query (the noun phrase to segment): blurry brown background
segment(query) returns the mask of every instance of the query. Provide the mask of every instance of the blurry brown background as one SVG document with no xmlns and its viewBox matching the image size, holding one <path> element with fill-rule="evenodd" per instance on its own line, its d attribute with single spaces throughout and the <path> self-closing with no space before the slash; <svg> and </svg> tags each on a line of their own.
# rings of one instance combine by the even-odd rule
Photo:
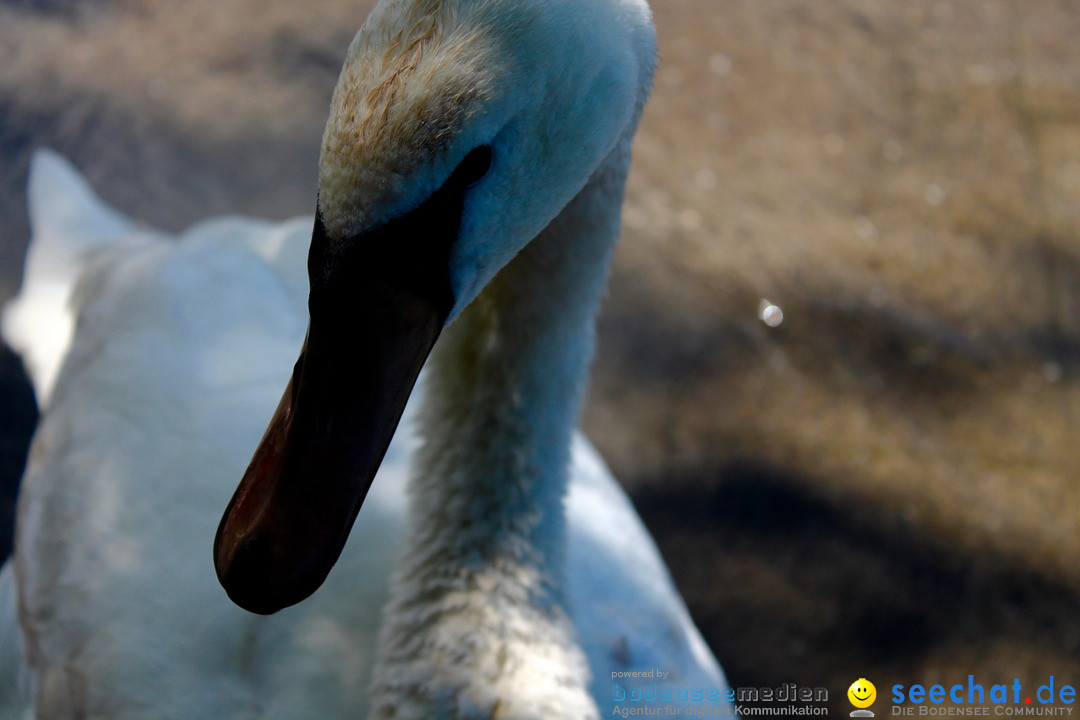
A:
<svg viewBox="0 0 1080 720">
<path fill-rule="evenodd" d="M 797 684 L 829 687 L 835 714 L 849 711 L 843 692 L 859 676 L 875 681 L 884 707 L 892 683 L 978 682 L 1080 683 L 1080 140 L 1080 7 L 1071 0 L 654 0 L 663 59 L 641 133 L 585 424 L 653 530 L 692 612 L 735 686 Z M 14 294 L 28 233 L 24 191 L 29 154 L 46 144 L 72 158 L 106 200 L 149 224 L 175 230 L 206 216 L 235 211 L 277 218 L 312 211 L 319 136 L 344 49 L 371 4 L 341 0 L 292 3 L 245 0 L 39 2 L 0 1 L 0 300 Z M 33 410 L 12 356 L 0 357 L 0 461 L 9 479 L 17 475 Z M 783 324 L 771 328 L 757 315 L 763 299 L 783 308 Z"/>
</svg>

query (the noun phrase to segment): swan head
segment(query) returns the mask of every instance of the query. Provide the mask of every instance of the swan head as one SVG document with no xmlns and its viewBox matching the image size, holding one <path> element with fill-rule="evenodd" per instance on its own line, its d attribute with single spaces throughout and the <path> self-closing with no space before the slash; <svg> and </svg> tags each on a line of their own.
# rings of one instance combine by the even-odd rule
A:
<svg viewBox="0 0 1080 720">
<path fill-rule="evenodd" d="M 632 133 L 650 87 L 656 42 L 646 0 L 382 0 L 351 44 L 333 99 L 321 151 L 318 201 L 309 261 L 311 322 L 303 351 L 273 419 L 222 520 L 215 543 L 215 562 L 221 582 L 235 603 L 262 614 L 299 602 L 320 586 L 339 555 L 424 362 L 437 337 L 509 261 L 561 212 L 620 141 Z"/>
</svg>

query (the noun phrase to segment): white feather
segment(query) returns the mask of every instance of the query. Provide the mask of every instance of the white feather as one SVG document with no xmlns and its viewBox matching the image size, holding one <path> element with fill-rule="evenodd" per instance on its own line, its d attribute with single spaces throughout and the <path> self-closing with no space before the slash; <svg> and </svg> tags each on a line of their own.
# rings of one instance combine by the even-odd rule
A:
<svg viewBox="0 0 1080 720">
<path fill-rule="evenodd" d="M 69 303 L 70 285 L 82 257 L 96 246 L 131 233 L 132 222 L 96 200 L 87 182 L 80 177 L 64 172 L 68 162 L 51 151 L 41 150 L 33 156 L 28 193 L 30 215 L 35 218 L 34 241 L 27 252 L 21 293 L 5 307 L 0 323 L 0 330 L 6 343 L 21 354 L 34 386 L 39 406 L 46 407 L 63 356 L 70 343 L 74 320 Z"/>
</svg>

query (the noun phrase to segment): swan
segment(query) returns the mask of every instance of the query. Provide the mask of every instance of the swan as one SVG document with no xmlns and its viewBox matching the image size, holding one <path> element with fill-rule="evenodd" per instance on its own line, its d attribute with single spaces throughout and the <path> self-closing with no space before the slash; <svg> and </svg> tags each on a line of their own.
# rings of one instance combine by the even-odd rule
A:
<svg viewBox="0 0 1080 720">
<path fill-rule="evenodd" d="M 648 8 L 642 0 L 382 0 L 352 43 L 334 95 L 323 143 L 316 217 L 280 224 L 236 218 L 206 220 L 175 239 L 133 223 L 103 205 L 64 160 L 42 151 L 33 160 L 30 194 L 34 233 L 24 288 L 4 319 L 5 339 L 29 358 L 36 389 L 49 402 L 33 444 L 20 502 L 13 565 L 0 574 L 0 639 L 16 627 L 18 652 L 0 650 L 0 716 L 146 718 L 444 717 L 591 718 L 612 714 L 644 686 L 675 692 L 675 704 L 688 707 L 687 690 L 707 689 L 728 712 L 724 675 L 691 622 L 650 537 L 600 458 L 575 428 L 593 343 L 593 326 L 616 236 L 631 139 L 651 82 L 655 42 Z M 28 330 L 51 313 L 66 331 L 51 344 Z"/>
</svg>

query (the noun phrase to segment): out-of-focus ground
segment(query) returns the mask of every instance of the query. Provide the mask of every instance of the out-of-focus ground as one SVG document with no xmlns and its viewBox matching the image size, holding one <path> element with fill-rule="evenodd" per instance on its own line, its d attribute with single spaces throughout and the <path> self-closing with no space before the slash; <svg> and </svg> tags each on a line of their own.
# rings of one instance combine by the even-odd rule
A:
<svg viewBox="0 0 1080 720">
<path fill-rule="evenodd" d="M 655 0 L 662 60 L 639 139 L 585 425 L 649 523 L 702 630 L 736 686 L 827 686 L 834 714 L 850 711 L 843 692 L 856 677 L 872 679 L 884 701 L 893 683 L 1020 682 L 1032 690 L 1053 675 L 1059 684 L 1080 679 L 1080 204 L 1080 8 L 1070 0 Z M 0 300 L 13 294 L 27 234 L 24 187 L 29 152 L 44 143 L 73 158 L 107 200 L 150 224 L 175 229 L 207 215 L 238 212 L 277 217 L 312 211 L 318 138 L 343 51 L 370 4 L 363 2 L 264 3 L 258 0 L 15 2 L 0 3 Z M 4 358 L 2 450 L 5 463 L 30 413 Z M 783 323 L 771 328 L 757 316 L 765 298 L 783 309 Z"/>
</svg>

